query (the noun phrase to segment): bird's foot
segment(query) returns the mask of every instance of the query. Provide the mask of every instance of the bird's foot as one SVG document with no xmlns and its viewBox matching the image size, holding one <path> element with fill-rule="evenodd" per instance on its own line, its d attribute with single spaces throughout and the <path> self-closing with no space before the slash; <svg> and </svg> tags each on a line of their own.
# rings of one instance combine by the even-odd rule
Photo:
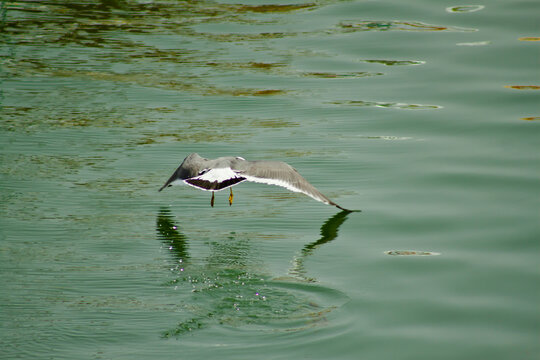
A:
<svg viewBox="0 0 540 360">
<path fill-rule="evenodd" d="M 233 196 L 234 198 L 233 193 L 231 188 L 231 190 L 228 200 L 229 198 L 229 205 L 231 206 L 233 202 Z"/>
<path fill-rule="evenodd" d="M 212 192 L 211 203 L 210 201 L 211 207 L 214 207 L 214 200 L 215 200 L 214 196 L 214 192 Z"/>
</svg>

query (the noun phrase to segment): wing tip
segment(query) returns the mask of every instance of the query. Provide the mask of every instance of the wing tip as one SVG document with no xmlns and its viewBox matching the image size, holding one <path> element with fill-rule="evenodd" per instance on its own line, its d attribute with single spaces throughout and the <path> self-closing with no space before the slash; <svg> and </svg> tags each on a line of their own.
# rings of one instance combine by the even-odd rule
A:
<svg viewBox="0 0 540 360">
<path fill-rule="evenodd" d="M 339 205 L 333 202 L 334 201 L 329 201 L 329 203 L 327 204 L 334 206 L 343 211 L 348 212 L 362 212 L 362 210 L 353 210 L 342 207 Z"/>
<path fill-rule="evenodd" d="M 348 213 L 355 212 L 362 212 L 362 210 L 353 210 L 345 208 L 342 207 L 336 204 L 334 204 L 334 206 L 343 211 Z"/>
</svg>

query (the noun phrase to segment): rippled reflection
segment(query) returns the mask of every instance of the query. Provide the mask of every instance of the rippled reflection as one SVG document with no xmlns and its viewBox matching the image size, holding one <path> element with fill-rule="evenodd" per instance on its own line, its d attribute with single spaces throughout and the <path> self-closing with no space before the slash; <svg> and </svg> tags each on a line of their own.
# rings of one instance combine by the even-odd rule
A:
<svg viewBox="0 0 540 360">
<path fill-rule="evenodd" d="M 343 22 L 339 25 L 347 32 L 366 31 L 442 31 L 459 32 L 476 31 L 476 29 L 454 27 L 428 24 L 416 21 L 361 21 L 357 22 Z"/>
<path fill-rule="evenodd" d="M 411 65 L 421 65 L 425 64 L 425 61 L 409 60 L 387 60 L 379 59 L 377 60 L 362 60 L 363 62 L 370 63 L 382 64 L 388 66 L 392 66 Z"/>
<path fill-rule="evenodd" d="M 521 90 L 540 90 L 540 86 L 534 85 L 508 85 L 504 87 L 507 88 Z"/>
<path fill-rule="evenodd" d="M 307 277 L 307 274 L 304 263 L 307 257 L 309 257 L 316 249 L 333 240 L 337 237 L 340 226 L 344 223 L 350 213 L 349 211 L 341 211 L 326 221 L 321 227 L 320 234 L 321 232 L 321 238 L 314 242 L 306 245 L 302 250 L 299 255 L 293 258 L 292 266 L 289 272 L 289 274 L 303 281 L 313 282 L 317 279 Z"/>
<path fill-rule="evenodd" d="M 440 253 L 436 252 L 427 251 L 407 250 L 390 250 L 384 252 L 385 254 L 395 256 L 433 256 L 440 255 Z"/>
<path fill-rule="evenodd" d="M 232 234 L 222 241 L 217 240 L 210 243 L 210 254 L 204 258 L 196 259 L 190 256 L 188 244 L 190 240 L 181 230 L 183 225 L 177 225 L 170 210 L 162 207 L 157 214 L 156 225 L 157 237 L 173 257 L 173 265 L 170 270 L 174 278 L 165 285 L 174 287 L 179 294 L 179 301 L 184 306 L 183 319 L 172 329 L 162 332 L 163 337 L 177 337 L 195 330 L 217 325 L 223 325 L 236 327 L 245 325 L 252 329 L 282 331 L 294 331 L 324 324 L 326 314 L 344 303 L 347 297 L 339 291 L 312 283 L 316 280 L 307 277 L 304 262 L 317 248 L 335 239 L 349 212 L 343 211 L 328 219 L 321 227 L 321 238 L 303 248 L 300 255 L 294 258 L 290 279 L 274 279 L 269 275 L 261 272 L 260 259 L 254 257 L 249 240 Z"/>
<path fill-rule="evenodd" d="M 466 13 L 475 12 L 481 10 L 485 8 L 485 6 L 481 5 L 461 5 L 459 6 L 455 6 L 446 8 L 446 11 L 452 13 Z"/>
<path fill-rule="evenodd" d="M 455 44 L 458 46 L 483 46 L 488 45 L 492 42 L 488 41 L 478 41 L 476 42 L 463 42 Z"/>
<path fill-rule="evenodd" d="M 349 100 L 345 101 L 335 101 L 331 104 L 340 105 L 356 106 L 367 107 L 395 108 L 401 109 L 412 110 L 424 110 L 439 109 L 443 107 L 438 105 L 416 104 L 399 103 L 389 102 L 362 101 L 360 100 Z"/>
</svg>

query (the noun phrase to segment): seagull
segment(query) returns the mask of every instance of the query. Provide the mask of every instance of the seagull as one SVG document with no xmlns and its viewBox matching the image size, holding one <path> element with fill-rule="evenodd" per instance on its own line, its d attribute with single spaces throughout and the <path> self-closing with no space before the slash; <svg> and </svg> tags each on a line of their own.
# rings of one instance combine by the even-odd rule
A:
<svg viewBox="0 0 540 360">
<path fill-rule="evenodd" d="M 285 162 L 275 161 L 248 161 L 241 157 L 221 157 L 214 159 L 207 159 L 194 152 L 185 158 L 182 163 L 159 190 L 160 191 L 167 187 L 174 185 L 186 184 L 201 190 L 212 191 L 210 206 L 214 207 L 214 192 L 230 188 L 229 205 L 232 205 L 233 199 L 232 185 L 233 186 L 245 181 L 281 186 L 291 191 L 302 193 L 316 200 L 336 207 L 345 211 L 351 211 L 340 206 L 325 196 L 300 175 L 295 169 Z"/>
</svg>

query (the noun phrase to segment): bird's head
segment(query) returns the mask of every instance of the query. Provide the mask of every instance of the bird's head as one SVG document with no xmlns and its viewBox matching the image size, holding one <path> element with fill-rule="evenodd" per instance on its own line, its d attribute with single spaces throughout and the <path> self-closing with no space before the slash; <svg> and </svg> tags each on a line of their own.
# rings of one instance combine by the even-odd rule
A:
<svg viewBox="0 0 540 360">
<path fill-rule="evenodd" d="M 166 182 L 159 190 L 160 191 L 167 187 L 175 184 L 180 183 L 184 180 L 197 176 L 201 171 L 204 167 L 204 163 L 207 159 L 203 158 L 196 153 L 192 153 L 186 157 L 180 165 Z"/>
</svg>

